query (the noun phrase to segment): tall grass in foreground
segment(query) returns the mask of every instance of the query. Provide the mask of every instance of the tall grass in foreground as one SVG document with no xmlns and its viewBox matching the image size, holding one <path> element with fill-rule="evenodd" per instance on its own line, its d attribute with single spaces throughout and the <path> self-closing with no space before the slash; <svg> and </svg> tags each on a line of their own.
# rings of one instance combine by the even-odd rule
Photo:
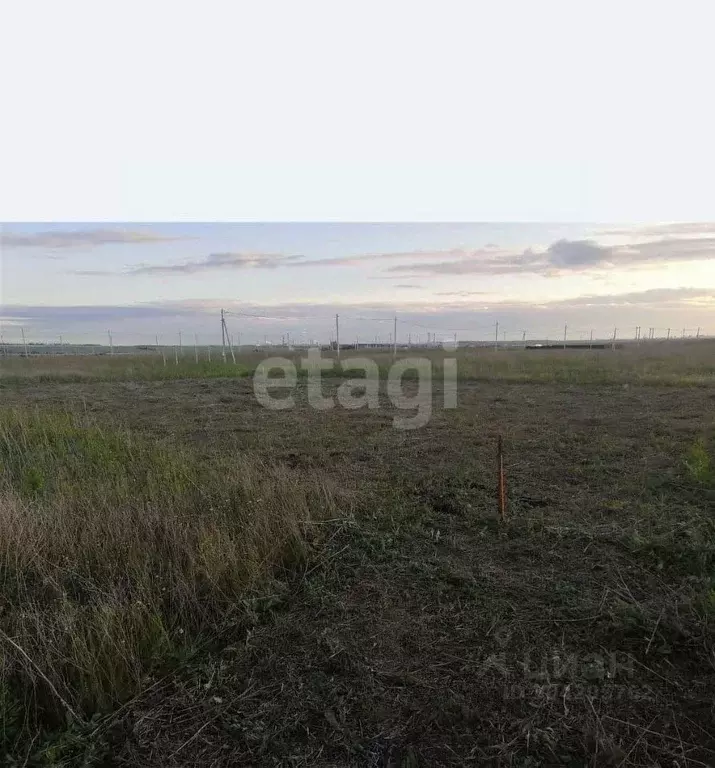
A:
<svg viewBox="0 0 715 768">
<path fill-rule="evenodd" d="M 334 498 L 320 480 L 298 475 L 282 467 L 268 466 L 248 456 L 229 456 L 220 466 L 200 467 L 185 453 L 158 447 L 126 432 L 110 432 L 70 415 L 0 410 L 0 741 L 9 739 L 29 708 L 38 725 L 52 726 L 69 713 L 85 714 L 110 707 L 138 690 L 149 669 L 176 656 L 194 640 L 214 630 L 248 590 L 263 580 L 276 564 L 303 556 L 305 523 L 331 512 Z"/>
</svg>

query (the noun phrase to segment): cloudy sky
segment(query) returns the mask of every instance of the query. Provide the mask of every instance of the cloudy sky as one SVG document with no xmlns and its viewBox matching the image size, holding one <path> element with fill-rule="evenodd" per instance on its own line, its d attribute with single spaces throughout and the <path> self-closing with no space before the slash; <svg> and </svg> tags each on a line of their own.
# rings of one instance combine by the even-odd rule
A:
<svg viewBox="0 0 715 768">
<path fill-rule="evenodd" d="M 715 223 L 593 224 L 357 224 L 281 223 L 175 224 L 6 224 L 0 229 L 2 329 L 5 340 L 19 339 L 21 327 L 33 340 L 101 341 L 111 329 L 115 343 L 150 343 L 158 333 L 163 343 L 174 343 L 180 331 L 191 342 L 195 333 L 203 343 L 220 341 L 219 309 L 227 308 L 230 330 L 245 342 L 278 341 L 288 332 L 295 339 L 329 339 L 334 332 L 334 313 L 340 313 L 342 339 L 388 337 L 396 314 L 401 338 L 435 335 L 439 338 L 492 339 L 498 321 L 501 338 L 560 338 L 566 323 L 570 338 L 606 337 L 618 326 L 620 336 L 633 337 L 637 325 L 663 336 L 669 326 L 674 334 L 704 332 L 715 334 Z"/>
</svg>

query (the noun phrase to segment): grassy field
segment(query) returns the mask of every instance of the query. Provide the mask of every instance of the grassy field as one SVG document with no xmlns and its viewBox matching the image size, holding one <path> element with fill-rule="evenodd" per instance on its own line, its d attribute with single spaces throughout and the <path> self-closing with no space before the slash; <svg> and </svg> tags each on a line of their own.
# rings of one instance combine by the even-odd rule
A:
<svg viewBox="0 0 715 768">
<path fill-rule="evenodd" d="M 431 419 L 421 430 L 394 430 L 395 407 L 383 390 L 379 409 L 309 408 L 305 380 L 299 377 L 293 410 L 262 409 L 253 394 L 251 373 L 265 354 L 242 355 L 236 366 L 123 355 L 0 360 L 0 576 L 0 747 L 7 765 L 188 766 L 282 765 L 303 766 L 695 766 L 715 764 L 715 343 L 699 341 L 595 351 L 458 351 L 458 408 L 442 409 L 441 352 L 430 353 L 436 371 Z M 503 435 L 509 502 L 507 520 L 500 523 L 496 506 L 496 436 Z M 334 394 L 349 371 L 323 372 L 323 390 Z M 373 356 L 385 375 L 391 356 L 378 352 Z"/>
</svg>

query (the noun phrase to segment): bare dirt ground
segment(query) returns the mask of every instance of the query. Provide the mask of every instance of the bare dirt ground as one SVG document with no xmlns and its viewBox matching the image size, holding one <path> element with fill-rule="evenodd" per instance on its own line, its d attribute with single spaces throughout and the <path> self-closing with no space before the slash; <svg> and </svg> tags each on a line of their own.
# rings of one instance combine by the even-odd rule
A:
<svg viewBox="0 0 715 768">
<path fill-rule="evenodd" d="M 207 380 L 33 384 L 3 391 L 3 403 L 79 409 L 167 440 L 197 445 L 208 462 L 215 451 L 259 451 L 269 459 L 323 472 L 353 501 L 348 512 L 315 528 L 315 555 L 301 571 L 285 570 L 266 593 L 247 600 L 245 616 L 212 649 L 151 686 L 91 736 L 104 765 L 177 766 L 292 765 L 296 766 L 585 765 L 690 766 L 715 764 L 715 591 L 714 496 L 683 475 L 684 457 L 699 435 L 712 439 L 715 390 L 704 388 L 540 385 L 460 382 L 459 408 L 443 411 L 437 391 L 433 416 L 425 428 L 403 432 L 392 428 L 393 407 L 385 400 L 379 411 L 312 410 L 301 390 L 295 410 L 266 411 L 254 400 L 251 380 Z M 508 521 L 499 523 L 496 508 L 495 444 L 497 433 L 504 435 L 509 496 Z"/>
</svg>

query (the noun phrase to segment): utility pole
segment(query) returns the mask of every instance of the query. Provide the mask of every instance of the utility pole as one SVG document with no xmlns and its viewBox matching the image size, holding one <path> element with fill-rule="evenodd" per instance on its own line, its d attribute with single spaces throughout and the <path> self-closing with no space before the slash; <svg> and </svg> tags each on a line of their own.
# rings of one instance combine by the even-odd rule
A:
<svg viewBox="0 0 715 768">
<path fill-rule="evenodd" d="M 179 366 L 178 365 L 179 360 L 178 359 L 178 349 L 176 345 L 174 345 L 174 349 L 175 365 Z"/>
<path fill-rule="evenodd" d="M 522 343 L 523 349 L 526 349 L 526 331 L 525 329 L 522 333 Z"/>
<path fill-rule="evenodd" d="M 393 360 L 396 359 L 397 349 L 397 318 L 395 315 L 394 320 L 393 329 L 394 327 L 393 336 Z"/>
<path fill-rule="evenodd" d="M 198 339 L 196 334 L 194 334 L 194 342 L 195 358 L 195 362 L 197 365 L 199 361 L 198 352 Z"/>
<path fill-rule="evenodd" d="M 696 339 L 699 339 L 700 335 L 700 327 L 698 327 L 696 333 Z"/>
<path fill-rule="evenodd" d="M 337 360 L 340 361 L 340 348 L 339 325 L 339 316 L 336 312 L 335 318 L 336 336 L 336 348 Z"/>
<path fill-rule="evenodd" d="M 494 350 L 497 351 L 498 349 L 498 340 L 499 324 L 497 320 L 495 327 L 495 339 Z"/>
<path fill-rule="evenodd" d="M 181 330 L 178 332 L 179 340 L 179 353 L 182 357 L 183 355 L 182 334 Z"/>
<path fill-rule="evenodd" d="M 229 342 L 230 349 L 233 365 L 234 363 L 235 365 L 236 361 L 234 350 L 233 337 L 228 337 L 228 333 L 227 331 L 227 335 Z"/>
<path fill-rule="evenodd" d="M 684 327 L 682 330 L 682 339 L 686 338 L 685 337 L 685 334 L 686 330 Z"/>
<path fill-rule="evenodd" d="M 0 344 L 2 345 L 3 353 L 3 357 L 7 359 L 7 350 L 3 336 L 0 333 Z"/>
<path fill-rule="evenodd" d="M 612 351 L 616 350 L 615 349 L 615 347 L 617 332 L 617 328 L 614 328 L 613 336 L 612 341 Z"/>
<path fill-rule="evenodd" d="M 592 350 L 593 342 L 593 329 L 591 329 L 590 333 L 589 346 L 589 350 Z"/>
<path fill-rule="evenodd" d="M 110 355 L 114 355 L 113 340 L 111 330 L 108 330 L 108 335 L 110 350 Z"/>
<path fill-rule="evenodd" d="M 667 339 L 665 340 L 669 341 L 670 339 L 671 330 L 669 327 L 667 330 Z"/>
<path fill-rule="evenodd" d="M 563 347 L 564 351 L 566 349 L 567 341 L 567 326 L 565 323 L 564 330 L 564 334 Z"/>
</svg>

